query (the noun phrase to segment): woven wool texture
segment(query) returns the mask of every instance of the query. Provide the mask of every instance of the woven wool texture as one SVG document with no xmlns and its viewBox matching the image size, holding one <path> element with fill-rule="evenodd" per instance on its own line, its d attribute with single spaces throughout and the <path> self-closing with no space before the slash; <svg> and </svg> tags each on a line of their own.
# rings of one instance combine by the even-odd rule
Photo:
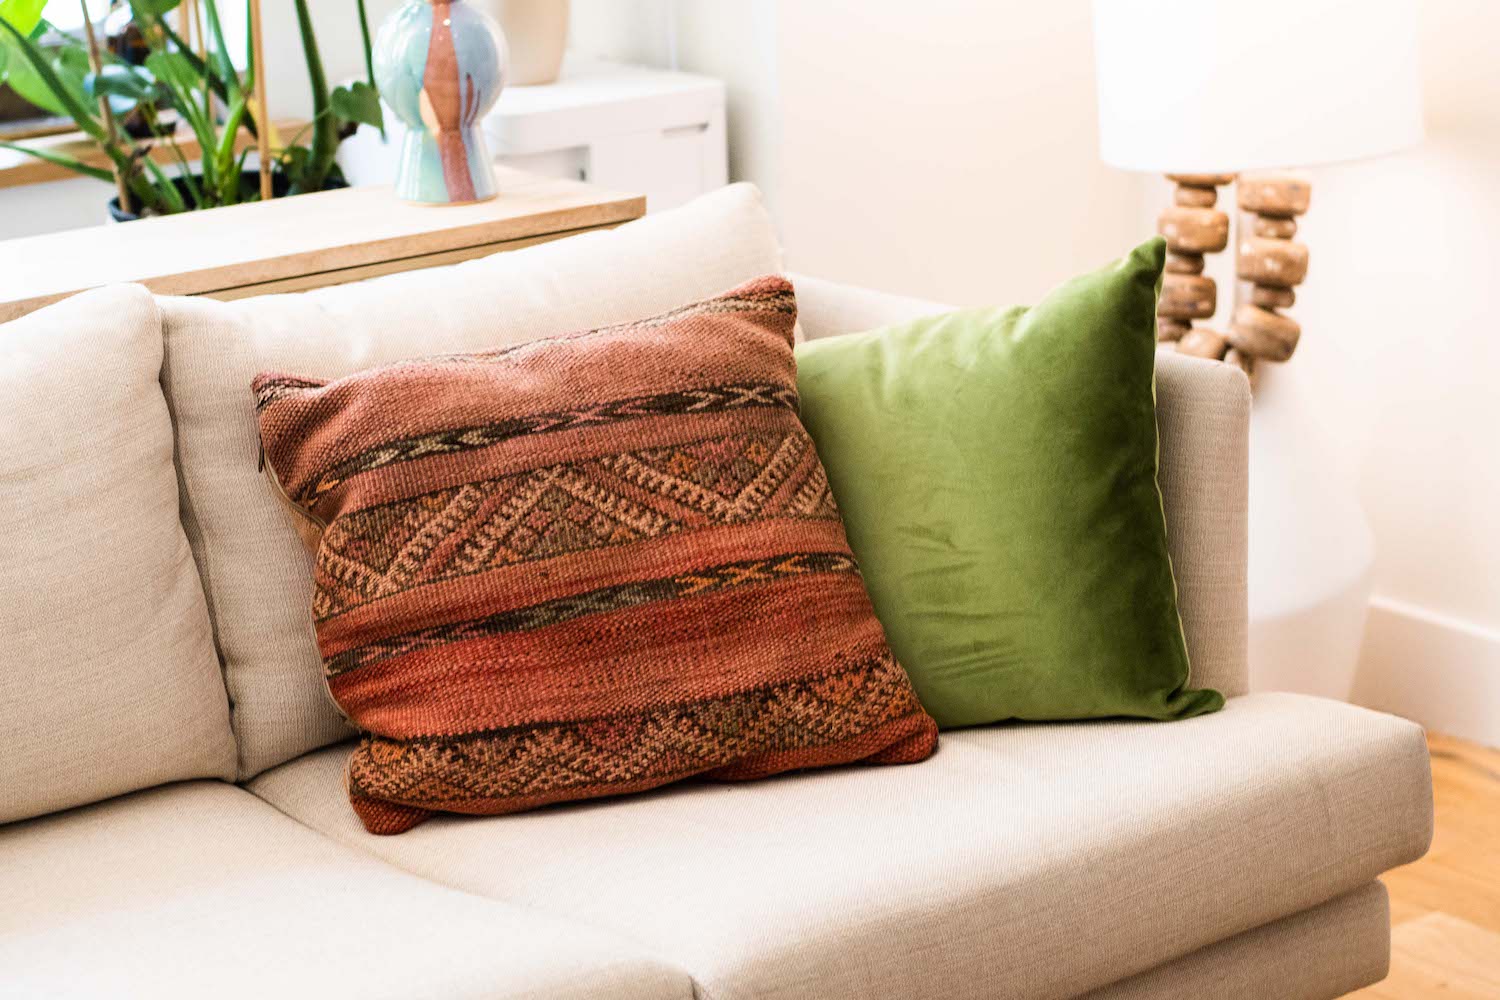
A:
<svg viewBox="0 0 1500 1000">
<path fill-rule="evenodd" d="M 280 487 L 316 536 L 313 614 L 330 693 L 364 735 L 348 764 L 347 785 L 356 813 L 371 833 L 401 833 L 437 811 L 495 815 L 565 801 L 644 790 L 695 775 L 735 781 L 848 762 L 915 763 L 935 751 L 937 731 L 890 652 L 867 595 L 812 441 L 799 421 L 792 343 L 796 306 L 790 283 L 771 276 L 656 318 L 490 352 L 407 361 L 330 381 L 265 372 L 253 381 L 265 457 Z"/>
</svg>

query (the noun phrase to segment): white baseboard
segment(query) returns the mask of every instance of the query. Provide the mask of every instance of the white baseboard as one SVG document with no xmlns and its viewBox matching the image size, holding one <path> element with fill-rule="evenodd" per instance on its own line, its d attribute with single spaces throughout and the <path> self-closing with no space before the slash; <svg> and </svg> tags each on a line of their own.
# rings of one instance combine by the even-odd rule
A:
<svg viewBox="0 0 1500 1000">
<path fill-rule="evenodd" d="M 1396 600 L 1376 596 L 1371 603 L 1353 702 L 1410 718 L 1432 730 L 1500 748 L 1500 632 Z"/>
</svg>

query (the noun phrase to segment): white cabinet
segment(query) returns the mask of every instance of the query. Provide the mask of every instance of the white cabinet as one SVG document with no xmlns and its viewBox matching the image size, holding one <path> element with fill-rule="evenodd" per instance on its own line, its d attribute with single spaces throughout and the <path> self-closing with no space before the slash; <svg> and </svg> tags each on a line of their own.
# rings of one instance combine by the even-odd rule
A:
<svg viewBox="0 0 1500 1000">
<path fill-rule="evenodd" d="M 648 212 L 674 207 L 727 182 L 724 84 L 716 78 L 594 61 L 570 61 L 555 84 L 508 88 L 482 124 L 491 152 L 500 163 L 544 175 L 582 179 L 609 189 L 646 194 Z M 393 179 L 402 126 L 387 109 L 387 138 L 383 141 L 376 131 L 365 126 L 340 148 L 339 161 L 352 185 L 388 183 Z"/>
</svg>

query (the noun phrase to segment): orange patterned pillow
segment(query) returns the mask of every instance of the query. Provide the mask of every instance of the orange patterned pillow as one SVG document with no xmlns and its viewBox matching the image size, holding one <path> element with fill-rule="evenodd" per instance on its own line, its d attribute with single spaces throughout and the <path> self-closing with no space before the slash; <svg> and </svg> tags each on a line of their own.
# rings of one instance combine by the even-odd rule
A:
<svg viewBox="0 0 1500 1000">
<path fill-rule="evenodd" d="M 936 749 L 936 724 L 922 710 L 873 613 L 814 446 L 799 419 L 791 335 L 796 312 L 792 287 L 781 278 L 762 278 L 722 296 L 643 321 L 480 354 L 442 356 L 395 364 L 329 382 L 267 372 L 254 380 L 264 458 L 316 544 L 313 612 L 330 693 L 364 735 L 349 763 L 347 784 L 355 810 L 371 833 L 400 833 L 438 811 L 495 815 L 570 800 L 640 791 L 695 775 L 736 780 L 850 762 L 899 763 L 923 760 Z"/>
</svg>

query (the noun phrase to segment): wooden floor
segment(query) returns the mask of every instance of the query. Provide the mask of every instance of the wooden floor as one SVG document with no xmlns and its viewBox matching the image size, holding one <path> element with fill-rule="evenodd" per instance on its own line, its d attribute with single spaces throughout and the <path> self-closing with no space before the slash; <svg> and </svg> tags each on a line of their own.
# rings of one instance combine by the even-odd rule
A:
<svg viewBox="0 0 1500 1000">
<path fill-rule="evenodd" d="M 1351 995 L 1362 1000 L 1423 1000 L 1434 996 L 1450 1000 L 1495 1000 L 1500 997 L 1500 752 L 1435 734 L 1429 740 L 1433 766 L 1436 824 L 1432 850 L 1422 860 L 1389 873 L 1383 879 L 1390 893 L 1393 934 L 1391 973 L 1384 982 Z"/>
</svg>

